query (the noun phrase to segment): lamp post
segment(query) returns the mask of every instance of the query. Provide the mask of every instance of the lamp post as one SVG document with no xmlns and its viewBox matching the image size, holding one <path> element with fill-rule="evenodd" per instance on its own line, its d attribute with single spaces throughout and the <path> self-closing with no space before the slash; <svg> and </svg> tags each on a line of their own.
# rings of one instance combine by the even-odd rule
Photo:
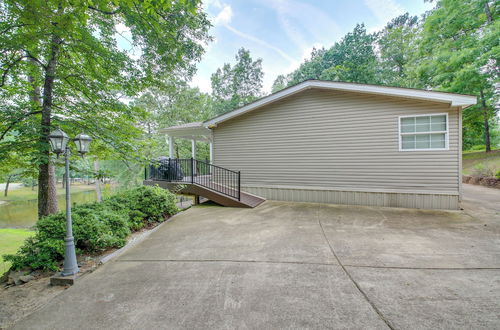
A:
<svg viewBox="0 0 500 330">
<path fill-rule="evenodd" d="M 57 157 L 64 152 L 65 160 L 66 199 L 66 226 L 65 249 L 64 263 L 63 270 L 61 274 L 63 276 L 68 276 L 76 274 L 79 270 L 77 262 L 74 240 L 72 229 L 71 206 L 70 196 L 69 163 L 70 150 L 68 146 L 69 136 L 59 128 L 50 133 L 49 138 L 52 151 L 57 154 Z M 76 143 L 77 150 L 82 156 L 88 152 L 90 144 L 92 140 L 89 135 L 79 134 L 72 140 Z"/>
</svg>

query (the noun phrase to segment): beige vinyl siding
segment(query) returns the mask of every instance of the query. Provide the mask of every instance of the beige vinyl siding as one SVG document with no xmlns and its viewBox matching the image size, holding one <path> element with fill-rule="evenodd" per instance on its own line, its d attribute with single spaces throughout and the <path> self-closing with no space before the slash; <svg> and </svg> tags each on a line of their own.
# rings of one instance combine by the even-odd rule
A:
<svg viewBox="0 0 500 330">
<path fill-rule="evenodd" d="M 214 143 L 214 160 L 217 165 L 242 171 L 242 186 L 290 186 L 297 187 L 346 188 L 357 190 L 408 192 L 414 191 L 436 193 L 458 194 L 459 184 L 459 160 L 458 111 L 444 104 L 365 94 L 311 89 L 219 124 L 213 131 Z M 449 134 L 449 151 L 399 151 L 399 116 L 448 112 Z"/>
</svg>

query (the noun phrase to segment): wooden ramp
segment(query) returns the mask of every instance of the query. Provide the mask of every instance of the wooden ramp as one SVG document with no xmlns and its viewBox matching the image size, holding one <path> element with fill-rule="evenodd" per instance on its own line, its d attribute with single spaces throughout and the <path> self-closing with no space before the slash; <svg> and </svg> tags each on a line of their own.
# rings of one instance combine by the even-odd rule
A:
<svg viewBox="0 0 500 330">
<path fill-rule="evenodd" d="M 216 203 L 224 206 L 235 207 L 254 208 L 266 200 L 263 198 L 240 191 L 240 196 L 239 200 L 236 198 L 199 184 L 195 182 L 191 183 L 188 177 L 187 181 L 179 182 L 172 182 L 161 180 L 148 179 L 143 181 L 143 184 L 153 186 L 157 185 L 162 188 L 178 193 L 202 196 Z M 222 191 L 224 189 L 216 189 Z"/>
</svg>

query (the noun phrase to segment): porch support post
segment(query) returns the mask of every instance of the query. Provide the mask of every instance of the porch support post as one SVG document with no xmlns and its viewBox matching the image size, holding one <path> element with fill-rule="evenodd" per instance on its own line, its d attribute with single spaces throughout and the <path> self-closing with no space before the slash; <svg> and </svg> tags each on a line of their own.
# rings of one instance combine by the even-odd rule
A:
<svg viewBox="0 0 500 330">
<path fill-rule="evenodd" d="M 213 164 L 213 143 L 211 142 L 209 142 L 209 150 L 210 160 L 210 164 Z"/>
<path fill-rule="evenodd" d="M 191 145 L 192 157 L 194 159 L 196 159 L 196 140 L 192 139 L 191 141 Z"/>
<path fill-rule="evenodd" d="M 168 136 L 169 153 L 169 158 L 172 159 L 174 158 L 174 138 L 172 136 Z"/>
<path fill-rule="evenodd" d="M 192 169 L 192 175 L 193 177 L 197 175 L 197 171 L 196 156 L 196 141 L 197 140 L 193 139 L 191 141 L 192 160 L 192 162 L 194 162 Z"/>
</svg>

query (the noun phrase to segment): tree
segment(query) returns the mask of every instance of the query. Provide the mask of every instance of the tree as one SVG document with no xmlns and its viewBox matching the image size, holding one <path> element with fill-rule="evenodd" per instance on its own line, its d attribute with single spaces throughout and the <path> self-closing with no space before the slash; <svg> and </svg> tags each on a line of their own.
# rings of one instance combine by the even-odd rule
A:
<svg viewBox="0 0 500 330">
<path fill-rule="evenodd" d="M 220 114 L 234 109 L 251 102 L 258 98 L 261 94 L 263 77 L 262 64 L 262 59 L 253 60 L 248 49 L 240 48 L 236 55 L 236 64 L 232 66 L 226 63 L 214 73 L 211 77 L 212 95 L 216 104 L 216 112 Z"/>
<path fill-rule="evenodd" d="M 383 30 L 377 33 L 377 44 L 379 51 L 380 61 L 380 82 L 387 85 L 398 86 L 405 86 L 408 84 L 407 79 L 407 65 L 415 55 L 418 29 L 418 20 L 417 16 L 410 16 L 407 12 L 405 14 L 397 17 L 390 21 Z"/>
<path fill-rule="evenodd" d="M 300 65 L 300 67 L 289 75 L 287 81 L 288 86 L 294 85 L 309 79 L 317 79 L 339 81 L 365 83 L 378 83 L 377 69 L 378 63 L 373 47 L 375 39 L 375 35 L 367 33 L 363 24 L 357 24 L 353 31 L 348 33 L 338 42 L 328 49 L 313 49 L 310 58 Z M 277 77 L 281 80 L 276 80 L 274 85 L 281 86 L 283 79 L 282 77 Z"/>
<path fill-rule="evenodd" d="M 287 86 L 294 85 L 306 80 L 313 79 L 320 79 L 322 73 L 332 65 L 331 63 L 327 62 L 325 58 L 324 58 L 326 51 L 324 48 L 319 49 L 313 48 L 310 59 L 305 60 L 300 66 L 299 68 L 288 75 Z"/>
<path fill-rule="evenodd" d="M 63 0 L 31 1 L 1 0 L 0 5 L 0 66 L 2 71 L 0 81 L 0 154 L 15 150 L 31 152 L 33 166 L 38 167 L 38 195 L 39 217 L 57 211 L 54 174 L 49 155 L 48 135 L 54 126 L 60 126 L 68 132 L 84 130 L 100 141 L 100 147 L 114 150 L 124 156 L 139 154 L 133 141 L 142 131 L 133 125 L 145 115 L 140 109 L 127 105 L 124 100 L 151 86 L 160 86 L 165 76 L 190 77 L 194 70 L 193 62 L 199 60 L 203 50 L 202 43 L 208 40 L 207 32 L 209 24 L 198 0 L 151 1 L 117 0 L 112 2 L 101 0 L 67 1 Z M 15 141 L 4 141 L 5 136 L 13 132 L 17 133 Z M 134 47 L 134 51 L 126 51 L 123 47 Z"/>
<path fill-rule="evenodd" d="M 212 99 L 210 95 L 203 93 L 197 88 L 191 88 L 184 82 L 168 82 L 162 90 L 156 89 L 150 89 L 134 101 L 133 105 L 142 109 L 148 113 L 148 117 L 141 123 L 147 136 L 155 141 L 155 144 L 144 150 L 145 156 L 149 159 L 166 155 L 168 151 L 165 142 L 165 135 L 159 132 L 159 129 L 168 127 L 184 123 L 207 120 L 215 115 L 214 111 Z M 180 141 L 176 141 L 176 148 L 182 148 L 177 152 L 186 155 L 190 155 L 190 143 L 185 143 Z"/>
<path fill-rule="evenodd" d="M 358 24 L 352 32 L 346 34 L 342 40 L 336 44 L 324 54 L 324 60 L 331 65 L 321 73 L 320 78 L 324 80 L 333 80 L 349 82 L 366 83 L 378 83 L 377 74 L 377 66 L 378 64 L 373 47 L 375 36 L 372 34 L 367 34 L 366 29 L 363 24 Z"/>
<path fill-rule="evenodd" d="M 283 75 L 278 75 L 278 76 L 273 83 L 272 88 L 272 93 L 278 92 L 279 91 L 287 87 L 288 81 L 288 80 L 287 76 Z"/>
<path fill-rule="evenodd" d="M 484 143 L 487 153 L 491 150 L 491 138 L 490 126 L 498 111 L 498 91 L 496 87 L 499 83 L 500 69 L 500 23 L 498 19 L 500 7 L 498 2 L 490 2 L 486 0 L 463 1 L 455 0 L 444 0 L 436 2 L 436 8 L 426 17 L 419 42 L 417 57 L 410 70 L 412 82 L 415 87 L 428 88 L 452 92 L 477 95 L 479 104 L 464 111 L 464 142 L 471 140 L 478 132 L 478 122 L 482 121 L 482 132 L 484 139 Z"/>
</svg>

